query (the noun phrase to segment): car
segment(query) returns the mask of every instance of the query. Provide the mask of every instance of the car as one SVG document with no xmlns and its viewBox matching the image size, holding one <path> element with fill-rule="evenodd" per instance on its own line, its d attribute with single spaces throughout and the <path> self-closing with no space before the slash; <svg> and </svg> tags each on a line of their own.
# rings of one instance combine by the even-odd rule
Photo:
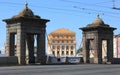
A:
<svg viewBox="0 0 120 75">
<path fill-rule="evenodd" d="M 73 57 L 75 58 L 71 58 L 67 61 L 70 63 L 72 63 L 76 64 L 80 62 L 80 59 L 76 57 L 77 58 Z"/>
</svg>

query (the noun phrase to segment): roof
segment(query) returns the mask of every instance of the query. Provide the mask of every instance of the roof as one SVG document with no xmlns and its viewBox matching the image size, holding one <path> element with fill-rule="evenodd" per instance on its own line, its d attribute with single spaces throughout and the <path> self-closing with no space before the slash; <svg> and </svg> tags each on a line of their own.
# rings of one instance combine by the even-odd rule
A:
<svg viewBox="0 0 120 75">
<path fill-rule="evenodd" d="M 22 17 L 29 18 L 41 18 L 39 16 L 35 15 L 34 14 L 32 10 L 28 8 L 28 2 L 27 4 L 26 2 L 25 7 L 23 10 L 22 9 L 18 15 L 11 17 L 14 18 L 18 18 Z"/>
<path fill-rule="evenodd" d="M 109 27 L 109 25 L 105 24 L 103 20 L 98 16 L 100 15 L 97 15 L 97 18 L 91 23 L 93 24 L 88 24 L 87 27 L 92 27 L 101 26 L 105 26 Z"/>
<path fill-rule="evenodd" d="M 98 17 L 98 18 L 95 19 L 92 24 L 97 25 L 104 25 L 104 24 L 103 20 Z"/>
<path fill-rule="evenodd" d="M 120 37 L 120 34 L 118 34 L 113 36 L 116 38 L 117 37 Z"/>
<path fill-rule="evenodd" d="M 51 34 L 74 34 L 76 33 L 72 31 L 64 28 L 63 28 L 56 30 L 50 33 Z"/>
<path fill-rule="evenodd" d="M 26 16 L 33 17 L 34 15 L 34 14 L 31 9 L 27 8 L 25 8 L 17 15 L 20 16 Z"/>
<path fill-rule="evenodd" d="M 96 30 L 97 29 L 98 31 L 98 28 L 107 29 L 111 30 L 115 30 L 117 28 L 111 27 L 107 24 L 105 24 L 103 20 L 99 17 L 99 16 L 98 14 L 97 17 L 91 24 L 89 24 L 85 27 L 80 28 L 78 29 L 84 30 L 88 30 L 88 31 L 92 29 L 92 30 Z"/>
<path fill-rule="evenodd" d="M 25 8 L 19 12 L 19 14 L 12 17 L 13 18 L 3 19 L 3 21 L 5 21 L 7 23 L 14 23 L 15 22 L 16 23 L 18 21 L 24 21 L 22 22 L 27 21 L 37 21 L 41 22 L 41 21 L 45 23 L 51 21 L 47 19 L 43 19 L 39 16 L 38 15 L 34 15 L 34 14 L 32 10 L 28 8 L 28 3 L 26 3 L 25 6 Z"/>
</svg>

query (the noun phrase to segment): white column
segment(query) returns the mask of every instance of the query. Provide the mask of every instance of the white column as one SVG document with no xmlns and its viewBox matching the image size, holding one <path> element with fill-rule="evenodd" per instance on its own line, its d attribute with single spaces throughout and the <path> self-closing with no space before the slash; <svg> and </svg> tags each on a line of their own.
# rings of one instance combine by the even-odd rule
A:
<svg viewBox="0 0 120 75">
<path fill-rule="evenodd" d="M 69 52 L 68 50 L 69 54 L 68 52 L 69 56 L 68 54 L 69 58 L 71 56 L 70 52 L 71 54 L 71 44 L 69 47 Z"/>
<path fill-rule="evenodd" d="M 76 56 L 76 45 L 74 45 L 73 54 L 73 56 Z"/>
<path fill-rule="evenodd" d="M 57 49 L 58 51 L 57 46 L 59 45 L 56 45 L 55 53 L 55 57 L 57 57 Z"/>
<path fill-rule="evenodd" d="M 62 45 L 60 45 L 60 49 L 59 52 L 60 58 L 62 55 L 61 56 L 62 53 Z"/>
<path fill-rule="evenodd" d="M 65 58 L 66 56 L 66 49 L 67 49 L 65 44 L 64 56 Z"/>
</svg>

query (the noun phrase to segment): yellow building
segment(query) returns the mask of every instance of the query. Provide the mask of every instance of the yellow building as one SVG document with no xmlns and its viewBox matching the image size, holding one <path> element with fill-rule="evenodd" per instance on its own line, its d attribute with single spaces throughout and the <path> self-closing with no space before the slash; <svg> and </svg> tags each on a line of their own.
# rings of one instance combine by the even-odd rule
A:
<svg viewBox="0 0 120 75">
<path fill-rule="evenodd" d="M 76 36 L 75 32 L 73 32 L 67 29 L 62 28 L 57 30 L 56 30 L 52 32 L 48 35 L 48 54 L 51 54 L 55 57 L 59 57 L 57 58 L 62 57 L 74 57 L 75 55 L 76 46 L 76 42 L 75 39 L 76 41 Z"/>
</svg>

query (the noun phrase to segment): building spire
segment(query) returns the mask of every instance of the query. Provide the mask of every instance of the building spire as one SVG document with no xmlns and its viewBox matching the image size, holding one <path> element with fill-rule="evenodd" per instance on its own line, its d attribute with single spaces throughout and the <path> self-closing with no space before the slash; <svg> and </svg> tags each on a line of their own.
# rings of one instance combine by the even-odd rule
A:
<svg viewBox="0 0 120 75">
<path fill-rule="evenodd" d="M 97 14 L 97 18 L 100 18 L 100 16 L 101 15 Z"/>
<path fill-rule="evenodd" d="M 28 7 L 28 2 L 26 0 L 25 6 L 27 10 Z"/>
</svg>

